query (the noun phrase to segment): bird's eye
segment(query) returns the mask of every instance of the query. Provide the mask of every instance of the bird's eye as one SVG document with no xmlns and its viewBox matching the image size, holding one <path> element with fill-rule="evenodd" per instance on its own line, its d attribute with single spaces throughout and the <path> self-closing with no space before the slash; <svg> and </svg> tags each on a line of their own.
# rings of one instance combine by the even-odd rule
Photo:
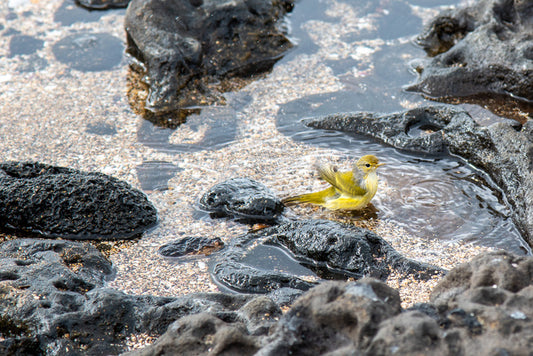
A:
<svg viewBox="0 0 533 356">
<path fill-rule="evenodd" d="M 367 164 L 364 165 L 369 168 L 371 166 L 368 162 Z"/>
</svg>

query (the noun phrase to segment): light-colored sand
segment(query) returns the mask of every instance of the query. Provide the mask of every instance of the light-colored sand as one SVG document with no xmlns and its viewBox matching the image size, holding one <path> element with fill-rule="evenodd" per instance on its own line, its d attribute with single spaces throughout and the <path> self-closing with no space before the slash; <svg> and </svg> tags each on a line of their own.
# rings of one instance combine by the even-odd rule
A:
<svg viewBox="0 0 533 356">
<path fill-rule="evenodd" d="M 312 166 L 318 160 L 343 163 L 343 154 L 336 150 L 295 142 L 278 132 L 274 121 L 280 104 L 309 95 L 342 90 L 343 84 L 324 63 L 329 59 L 355 58 L 366 64 L 365 68 L 371 71 L 370 55 L 385 42 L 376 40 L 359 43 L 344 43 L 341 37 L 355 29 L 372 28 L 371 16 L 360 18 L 346 3 L 331 1 L 330 15 L 335 17 L 337 22 L 310 21 L 302 26 L 319 47 L 318 53 L 297 55 L 275 67 L 272 73 L 242 89 L 239 95 L 249 95 L 254 99 L 237 116 L 238 135 L 232 144 L 220 150 L 170 154 L 147 147 L 137 141 L 137 134 L 143 120 L 130 110 L 126 96 L 127 67 L 125 63 L 114 70 L 82 73 L 56 61 L 51 49 L 54 43 L 72 32 L 84 30 L 110 33 L 125 40 L 121 12 L 110 12 L 103 15 L 99 23 L 77 23 L 66 28 L 53 21 L 54 13 L 62 2 L 52 0 L 0 1 L 0 14 L 15 12 L 19 18 L 8 23 L 1 14 L 0 21 L 5 30 L 11 28 L 44 40 L 46 46 L 36 54 L 48 61 L 48 66 L 41 71 L 20 73 L 15 70 L 28 56 L 8 57 L 8 36 L 0 36 L 0 152 L 2 160 L 35 161 L 110 174 L 140 188 L 135 168 L 146 161 L 163 160 L 182 168 L 169 182 L 169 190 L 146 193 L 159 211 L 160 223 L 157 228 L 131 243 L 119 244 L 109 255 L 117 270 L 117 278 L 108 285 L 128 293 L 177 296 L 194 292 L 217 291 L 208 274 L 206 257 L 180 263 L 159 256 L 157 250 L 161 245 L 184 236 L 198 236 L 219 237 L 226 241 L 249 230 L 247 226 L 224 220 L 196 220 L 194 206 L 198 198 L 213 185 L 230 177 L 247 177 L 260 181 L 281 195 L 320 188 L 323 184 L 316 179 Z M 484 249 L 467 244 L 423 240 L 404 231 L 391 222 L 377 220 L 362 223 L 386 239 L 397 249 L 408 257 L 450 268 L 473 257 Z M 427 300 L 429 292 L 437 280 L 417 284 L 393 274 L 387 282 L 401 291 L 404 307 Z M 172 143 L 201 141 L 204 130 L 196 131 L 185 125 L 171 136 Z M 296 207 L 290 213 L 303 217 L 320 217 L 342 219 L 324 211 L 305 207 Z M 87 133 L 86 126 L 105 122 L 117 129 L 115 136 Z M 355 71 L 354 76 L 364 76 L 365 72 Z M 403 107 L 411 107 L 412 102 L 402 102 Z M 31 11 L 31 15 L 24 17 L 24 11 Z M 132 347 L 139 340 L 131 339 Z M 393 182 L 383 181 L 390 186 Z"/>
</svg>

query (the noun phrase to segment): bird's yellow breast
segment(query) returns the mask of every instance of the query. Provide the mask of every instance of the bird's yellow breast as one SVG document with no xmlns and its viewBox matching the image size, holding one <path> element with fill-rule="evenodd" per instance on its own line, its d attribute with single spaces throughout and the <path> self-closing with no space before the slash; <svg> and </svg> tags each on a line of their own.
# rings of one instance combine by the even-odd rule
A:
<svg viewBox="0 0 533 356">
<path fill-rule="evenodd" d="M 368 192 L 364 195 L 369 197 L 369 200 L 373 198 L 377 191 L 378 185 L 378 180 L 376 172 L 374 171 L 375 172 L 368 173 L 368 174 L 364 179 L 364 186 L 367 191 Z"/>
</svg>

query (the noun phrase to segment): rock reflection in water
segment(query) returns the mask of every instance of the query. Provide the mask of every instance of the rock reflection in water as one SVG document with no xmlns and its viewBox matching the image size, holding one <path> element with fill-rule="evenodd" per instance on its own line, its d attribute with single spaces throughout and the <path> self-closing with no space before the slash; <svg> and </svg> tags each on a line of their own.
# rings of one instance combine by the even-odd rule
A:
<svg viewBox="0 0 533 356">
<path fill-rule="evenodd" d="M 348 160 L 354 160 L 364 154 L 374 154 L 387 164 L 379 174 L 380 184 L 377 195 L 373 198 L 373 204 L 377 210 L 376 214 L 379 219 L 390 222 L 406 231 L 422 238 L 435 238 L 452 241 L 474 242 L 482 245 L 500 248 L 520 254 L 531 254 L 531 250 L 524 241 L 512 220 L 510 210 L 505 203 L 503 196 L 484 174 L 459 160 L 451 157 L 425 157 L 401 153 L 393 148 L 384 146 L 361 136 L 353 136 L 342 133 L 324 130 L 307 129 L 300 123 L 288 124 L 285 120 L 278 118 L 278 123 L 285 123 L 286 132 L 294 134 L 291 138 L 324 148 L 334 148 Z M 357 220 L 357 216 L 342 215 L 342 219 Z M 420 128 L 418 134 L 424 135 L 424 130 Z"/>
<path fill-rule="evenodd" d="M 387 156 L 388 170 L 381 175 L 388 185 L 377 198 L 374 204 L 378 206 L 380 218 L 394 221 L 407 231 L 423 237 L 474 242 L 508 250 L 521 254 L 531 251 L 522 239 L 510 216 L 510 209 L 505 205 L 501 193 L 489 184 L 480 173 L 461 162 L 448 158 L 427 159 Z"/>
</svg>

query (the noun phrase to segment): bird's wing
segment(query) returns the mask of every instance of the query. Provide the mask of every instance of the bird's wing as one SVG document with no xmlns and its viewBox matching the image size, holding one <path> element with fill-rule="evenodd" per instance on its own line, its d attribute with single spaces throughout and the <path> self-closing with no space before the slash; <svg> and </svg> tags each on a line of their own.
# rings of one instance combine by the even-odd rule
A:
<svg viewBox="0 0 533 356">
<path fill-rule="evenodd" d="M 339 172 L 335 166 L 328 165 L 330 166 L 323 166 L 318 168 L 318 171 L 322 179 L 326 181 L 334 187 L 341 193 L 352 197 L 365 195 L 367 191 L 357 183 L 352 171 L 344 172 Z"/>
</svg>

